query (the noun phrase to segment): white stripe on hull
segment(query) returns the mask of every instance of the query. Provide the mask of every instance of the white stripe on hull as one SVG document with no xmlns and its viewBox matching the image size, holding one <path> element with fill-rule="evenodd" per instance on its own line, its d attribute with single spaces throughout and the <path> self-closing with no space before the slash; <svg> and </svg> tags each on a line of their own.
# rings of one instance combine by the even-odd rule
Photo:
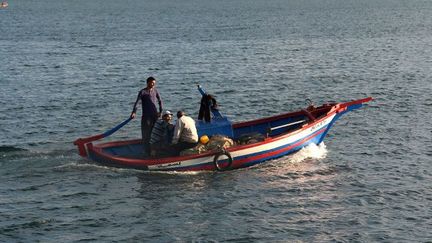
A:
<svg viewBox="0 0 432 243">
<path fill-rule="evenodd" d="M 249 148 L 244 149 L 236 151 L 230 152 L 234 161 L 236 157 L 240 157 L 254 154 L 256 153 L 268 151 L 285 145 L 290 144 L 305 138 L 317 131 L 328 125 L 332 120 L 336 114 L 333 114 L 309 128 L 303 130 L 293 135 L 271 142 Z M 148 166 L 148 170 L 162 170 L 169 169 L 171 170 L 180 169 L 184 167 L 197 166 L 209 163 L 213 163 L 214 155 L 209 155 L 209 156 L 193 159 L 182 161 L 178 161 L 155 165 Z"/>
</svg>

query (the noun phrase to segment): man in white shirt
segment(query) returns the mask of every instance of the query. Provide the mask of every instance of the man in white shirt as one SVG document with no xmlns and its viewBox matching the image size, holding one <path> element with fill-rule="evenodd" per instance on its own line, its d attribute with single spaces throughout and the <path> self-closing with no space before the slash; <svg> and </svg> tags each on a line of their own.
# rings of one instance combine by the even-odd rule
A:
<svg viewBox="0 0 432 243">
<path fill-rule="evenodd" d="M 177 120 L 172 141 L 172 149 L 178 154 L 183 150 L 191 148 L 196 146 L 198 142 L 198 135 L 196 127 L 195 122 L 192 118 L 188 116 L 182 111 L 177 111 Z"/>
</svg>

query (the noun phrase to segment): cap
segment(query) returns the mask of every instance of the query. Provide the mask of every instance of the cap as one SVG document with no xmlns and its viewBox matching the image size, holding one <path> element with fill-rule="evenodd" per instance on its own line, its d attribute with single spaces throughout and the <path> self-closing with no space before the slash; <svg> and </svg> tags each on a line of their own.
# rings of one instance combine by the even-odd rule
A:
<svg viewBox="0 0 432 243">
<path fill-rule="evenodd" d="M 172 116 L 173 115 L 169 110 L 165 110 L 167 111 L 163 112 L 162 116 L 168 115 Z"/>
</svg>

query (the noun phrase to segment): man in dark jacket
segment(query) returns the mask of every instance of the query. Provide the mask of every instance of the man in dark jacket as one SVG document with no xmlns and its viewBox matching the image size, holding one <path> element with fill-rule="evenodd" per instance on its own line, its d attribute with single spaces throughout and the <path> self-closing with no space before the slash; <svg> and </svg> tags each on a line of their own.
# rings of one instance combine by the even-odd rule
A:
<svg viewBox="0 0 432 243">
<path fill-rule="evenodd" d="M 145 89 L 140 90 L 132 111 L 131 116 L 132 119 L 136 117 L 136 113 L 138 104 L 141 103 L 142 109 L 141 128 L 143 145 L 146 153 L 149 154 L 150 150 L 149 143 L 152 129 L 156 121 L 160 115 L 163 109 L 162 105 L 162 101 L 160 96 L 156 88 L 155 89 L 156 81 L 154 77 L 148 77 L 147 80 L 147 85 Z M 157 109 L 157 105 L 159 106 L 159 110 Z"/>
</svg>

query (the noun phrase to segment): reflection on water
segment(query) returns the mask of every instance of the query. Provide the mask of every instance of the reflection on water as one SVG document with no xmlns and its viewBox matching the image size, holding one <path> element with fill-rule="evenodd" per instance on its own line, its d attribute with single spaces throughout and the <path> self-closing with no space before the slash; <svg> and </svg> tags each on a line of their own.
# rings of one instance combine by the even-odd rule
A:
<svg viewBox="0 0 432 243">
<path fill-rule="evenodd" d="M 325 144 L 319 146 L 313 145 L 307 147 L 295 154 L 252 167 L 223 173 L 217 172 L 191 173 L 175 172 L 139 173 L 138 178 L 140 197 L 146 200 L 146 204 L 151 206 L 153 212 L 141 212 L 153 221 L 168 223 L 163 219 L 159 218 L 160 213 L 167 213 L 167 208 L 169 208 L 167 217 L 172 218 L 190 215 L 192 221 L 185 220 L 186 225 L 194 223 L 194 228 L 201 231 L 200 237 L 213 234 L 210 229 L 216 225 L 230 227 L 234 225 L 239 232 L 253 232 L 249 235 L 241 233 L 236 239 L 247 237 L 254 239 L 263 239 L 257 232 L 263 227 L 270 230 L 275 224 L 285 229 L 279 233 L 283 233 L 290 230 L 303 232 L 302 226 L 313 222 L 324 225 L 328 220 L 336 220 L 344 208 L 339 204 L 330 204 L 331 201 L 341 197 L 340 193 L 337 189 L 338 171 L 321 161 L 328 154 Z M 170 231 L 174 235 L 180 232 L 185 226 Z M 322 239 L 326 237 L 317 235 L 315 239 Z M 165 210 L 158 210 L 161 206 Z M 222 219 L 219 215 L 225 215 Z"/>
</svg>

